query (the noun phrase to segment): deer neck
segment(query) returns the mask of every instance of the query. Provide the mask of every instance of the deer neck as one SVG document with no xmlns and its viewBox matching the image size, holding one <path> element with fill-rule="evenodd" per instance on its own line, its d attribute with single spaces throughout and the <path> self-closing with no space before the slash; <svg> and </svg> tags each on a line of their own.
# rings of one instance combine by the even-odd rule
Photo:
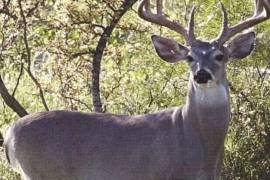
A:
<svg viewBox="0 0 270 180">
<path fill-rule="evenodd" d="M 189 89 L 186 104 L 184 105 L 182 113 L 184 121 L 185 131 L 186 136 L 193 137 L 190 141 L 200 142 L 201 146 L 203 149 L 205 161 L 209 162 L 209 164 L 215 164 L 220 153 L 223 149 L 224 140 L 226 135 L 230 118 L 230 113 L 229 94 L 227 81 L 226 79 L 222 80 L 219 84 L 210 88 L 208 87 L 201 87 L 194 83 L 193 78 L 190 78 L 189 83 Z"/>
</svg>

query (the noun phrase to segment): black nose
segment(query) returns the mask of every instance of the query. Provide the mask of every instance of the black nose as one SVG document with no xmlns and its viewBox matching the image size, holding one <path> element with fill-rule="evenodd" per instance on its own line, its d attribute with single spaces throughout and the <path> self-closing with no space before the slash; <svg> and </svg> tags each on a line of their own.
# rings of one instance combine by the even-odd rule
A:
<svg viewBox="0 0 270 180">
<path fill-rule="evenodd" d="M 202 69 L 198 71 L 197 71 L 195 75 L 194 74 L 194 79 L 197 83 L 202 84 L 203 84 L 208 82 L 208 80 L 212 80 L 211 74 L 206 71 L 207 70 Z"/>
</svg>

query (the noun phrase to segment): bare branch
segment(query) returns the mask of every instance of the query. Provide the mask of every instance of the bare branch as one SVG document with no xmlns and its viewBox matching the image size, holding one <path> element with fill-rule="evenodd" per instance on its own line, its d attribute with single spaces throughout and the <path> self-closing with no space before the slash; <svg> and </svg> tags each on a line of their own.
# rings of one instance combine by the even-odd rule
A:
<svg viewBox="0 0 270 180">
<path fill-rule="evenodd" d="M 38 7 L 40 3 L 41 2 L 37 1 L 34 6 L 33 8 L 32 6 L 31 10 L 30 8 L 26 15 L 26 17 L 28 17 L 32 16 L 34 12 Z"/>
<path fill-rule="evenodd" d="M 12 95 L 14 98 L 17 89 L 19 85 L 20 80 L 23 74 L 24 64 L 21 60 L 21 64 L 19 76 L 18 76 L 15 87 L 13 91 Z"/>
<path fill-rule="evenodd" d="M 4 14 L 10 17 L 15 21 L 19 18 L 14 14 L 12 14 L 7 8 L 3 8 L 1 9 L 0 10 L 0 14 Z"/>
<path fill-rule="evenodd" d="M 76 58 L 80 56 L 92 54 L 96 53 L 92 50 L 90 50 L 88 51 L 80 52 L 72 54 L 71 57 L 72 59 Z"/>
<path fill-rule="evenodd" d="M 27 55 L 26 56 L 27 64 L 28 62 L 27 72 L 30 77 L 38 88 L 39 90 L 40 97 L 42 101 L 44 107 L 48 112 L 49 110 L 49 109 L 44 96 L 43 90 L 40 83 L 38 81 L 34 76 L 31 71 L 31 50 L 29 46 L 27 32 L 27 23 L 26 16 L 25 16 L 21 2 L 21 0 L 18 0 L 18 4 L 20 9 L 20 14 L 22 18 L 23 24 L 23 39 L 26 50 Z"/>
<path fill-rule="evenodd" d="M 22 117 L 28 114 L 26 110 L 23 107 L 14 97 L 10 95 L 3 81 L 1 75 L 0 78 L 0 93 L 2 97 L 3 98 L 5 103 L 15 112 L 21 117 Z"/>
<path fill-rule="evenodd" d="M 104 30 L 100 38 L 94 54 L 93 62 L 92 63 L 93 67 L 92 72 L 92 91 L 94 110 L 96 112 L 103 112 L 102 107 L 102 105 L 100 95 L 100 69 L 102 56 L 107 43 L 108 39 L 116 26 L 121 18 L 127 11 L 137 0 L 125 0 L 121 6 L 120 5 L 119 11 L 115 11 L 115 13 L 111 22 Z"/>
<path fill-rule="evenodd" d="M 77 98 L 72 97 L 68 96 L 63 93 L 61 93 L 62 97 L 66 99 L 68 99 L 72 101 L 74 101 L 85 106 L 88 110 L 92 110 L 92 108 L 86 103 Z"/>
<path fill-rule="evenodd" d="M 116 8 L 112 6 L 112 3 L 106 0 L 103 0 L 104 3 L 114 12 L 118 11 L 115 9 Z"/>
</svg>

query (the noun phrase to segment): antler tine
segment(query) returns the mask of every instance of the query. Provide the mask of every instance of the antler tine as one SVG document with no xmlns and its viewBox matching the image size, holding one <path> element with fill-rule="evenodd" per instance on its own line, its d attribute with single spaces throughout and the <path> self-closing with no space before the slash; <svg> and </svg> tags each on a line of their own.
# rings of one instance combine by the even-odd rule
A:
<svg viewBox="0 0 270 180">
<path fill-rule="evenodd" d="M 228 25 L 228 14 L 225 7 L 224 6 L 222 2 L 220 2 L 221 7 L 223 15 L 223 23 L 222 30 L 216 41 L 220 43 L 218 44 L 222 44 L 221 45 L 225 43 L 225 37 L 227 36 L 229 28 Z"/>
<path fill-rule="evenodd" d="M 190 17 L 188 32 L 188 36 L 190 44 L 191 44 L 195 41 L 194 26 L 195 22 L 194 24 L 195 14 L 196 8 L 197 7 L 193 6 Z"/>
<path fill-rule="evenodd" d="M 157 15 L 162 15 L 163 11 L 163 0 L 158 0 L 157 3 Z"/>
<path fill-rule="evenodd" d="M 254 15 L 255 17 L 263 13 L 264 9 L 266 11 L 266 15 L 269 19 L 270 17 L 270 1 L 268 0 L 255 0 L 255 2 L 254 2 L 256 7 Z"/>
<path fill-rule="evenodd" d="M 183 36 L 187 42 L 191 45 L 192 42 L 190 40 L 188 30 L 179 23 L 175 21 L 171 21 L 166 18 L 167 17 L 163 15 L 163 0 L 157 0 L 156 3 L 157 8 L 157 13 L 155 14 L 151 12 L 150 7 L 150 0 L 142 0 L 139 6 L 138 13 L 141 18 L 153 23 L 166 27 L 172 30 L 177 32 Z"/>
<path fill-rule="evenodd" d="M 250 18 L 231 27 L 228 26 L 228 17 L 227 12 L 223 4 L 221 2 L 221 5 L 223 13 L 223 27 L 222 31 L 219 36 L 217 40 L 216 41 L 220 44 L 218 45 L 222 45 L 232 37 L 238 33 L 242 32 L 244 30 L 252 27 L 270 18 L 270 4 L 269 0 L 254 0 L 255 4 L 256 8 L 255 7 L 254 15 Z M 265 13 L 266 11 L 266 15 Z"/>
<path fill-rule="evenodd" d="M 270 18 L 270 1 L 268 0 L 263 0 L 266 12 L 268 18 Z"/>
<path fill-rule="evenodd" d="M 256 0 L 254 1 L 255 5 L 255 11 L 254 15 L 255 17 L 259 15 L 263 12 L 264 8 L 262 4 L 261 5 L 262 1 L 258 0 Z"/>
</svg>

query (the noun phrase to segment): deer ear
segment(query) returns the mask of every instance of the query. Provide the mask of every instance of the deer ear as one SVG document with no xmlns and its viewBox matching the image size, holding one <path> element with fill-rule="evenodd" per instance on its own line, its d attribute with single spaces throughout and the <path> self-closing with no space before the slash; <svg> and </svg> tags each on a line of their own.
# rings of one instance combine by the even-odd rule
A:
<svg viewBox="0 0 270 180">
<path fill-rule="evenodd" d="M 186 59 L 187 55 L 188 55 L 189 49 L 186 47 L 177 43 L 176 41 L 158 36 L 157 35 L 153 35 L 152 37 L 152 41 L 154 45 L 155 49 L 157 53 L 161 58 L 167 62 L 172 63 L 178 62 L 178 61 Z"/>
<path fill-rule="evenodd" d="M 239 35 L 234 39 L 230 42 L 227 48 L 229 53 L 229 57 L 231 58 L 238 59 L 242 59 L 246 57 L 251 53 L 254 48 L 255 44 L 255 34 L 254 32 L 250 32 L 248 33 L 247 33 Z"/>
</svg>

